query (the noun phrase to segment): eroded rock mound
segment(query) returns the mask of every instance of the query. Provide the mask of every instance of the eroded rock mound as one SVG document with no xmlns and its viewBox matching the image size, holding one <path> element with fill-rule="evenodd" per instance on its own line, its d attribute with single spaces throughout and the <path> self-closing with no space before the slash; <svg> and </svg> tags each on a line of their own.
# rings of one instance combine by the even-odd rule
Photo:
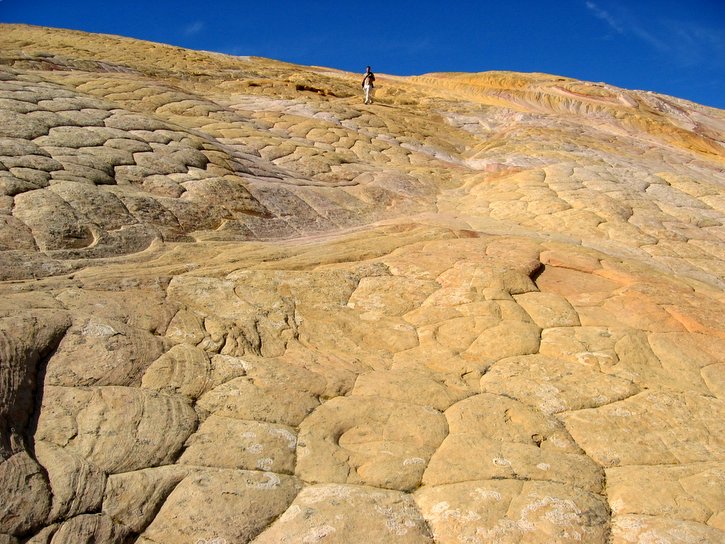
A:
<svg viewBox="0 0 725 544">
<path fill-rule="evenodd" d="M 408 78 L 380 75 L 375 105 L 363 105 L 356 74 L 199 52 L 116 37 L 2 24 L 0 54 L 0 543 L 138 542 L 144 544 L 271 542 L 541 543 L 717 542 L 725 539 L 725 225 L 725 113 L 678 99 L 540 74 L 437 74 Z"/>
</svg>

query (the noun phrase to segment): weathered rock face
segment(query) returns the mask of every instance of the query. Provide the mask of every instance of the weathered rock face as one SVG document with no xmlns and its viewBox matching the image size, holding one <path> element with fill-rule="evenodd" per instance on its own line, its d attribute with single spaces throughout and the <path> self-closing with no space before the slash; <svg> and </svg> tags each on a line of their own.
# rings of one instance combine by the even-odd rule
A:
<svg viewBox="0 0 725 544">
<path fill-rule="evenodd" d="M 357 75 L 260 59 L 233 57 L 69 31 L 1 25 L 0 39 L 0 542 L 64 543 L 399 542 L 423 543 L 554 542 L 720 542 L 725 535 L 725 112 L 664 96 L 537 74 L 433 74 L 414 78 L 380 77 L 376 104 L 363 106 Z"/>
</svg>

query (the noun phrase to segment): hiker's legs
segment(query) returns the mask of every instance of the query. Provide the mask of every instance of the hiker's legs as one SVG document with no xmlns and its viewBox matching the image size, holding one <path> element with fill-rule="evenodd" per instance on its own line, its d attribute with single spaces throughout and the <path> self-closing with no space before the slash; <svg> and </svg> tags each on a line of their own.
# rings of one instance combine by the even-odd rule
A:
<svg viewBox="0 0 725 544">
<path fill-rule="evenodd" d="M 370 85 L 365 85 L 364 90 L 365 88 L 365 104 L 373 103 L 372 102 L 372 86 Z"/>
</svg>

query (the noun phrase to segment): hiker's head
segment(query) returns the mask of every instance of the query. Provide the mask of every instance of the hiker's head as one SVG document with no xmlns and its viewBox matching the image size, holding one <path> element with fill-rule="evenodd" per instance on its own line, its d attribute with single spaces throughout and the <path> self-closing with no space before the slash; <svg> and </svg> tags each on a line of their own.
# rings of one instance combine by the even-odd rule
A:
<svg viewBox="0 0 725 544">
<path fill-rule="evenodd" d="M 366 69 L 367 72 L 370 72 L 371 71 L 371 67 L 369 66 L 367 66 Z"/>
</svg>

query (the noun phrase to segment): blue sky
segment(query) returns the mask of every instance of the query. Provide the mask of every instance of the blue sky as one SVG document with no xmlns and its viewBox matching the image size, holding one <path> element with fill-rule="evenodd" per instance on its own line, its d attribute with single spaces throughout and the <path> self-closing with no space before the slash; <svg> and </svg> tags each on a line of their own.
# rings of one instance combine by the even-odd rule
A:
<svg viewBox="0 0 725 544">
<path fill-rule="evenodd" d="M 123 35 L 187 47 L 241 55 L 257 55 L 301 64 L 327 66 L 361 73 L 369 63 L 377 73 L 408 75 L 437 71 L 477 72 L 491 70 L 538 71 L 592 81 L 602 81 L 625 88 L 651 90 L 725 109 L 725 0 L 589 0 L 431 1 L 427 0 L 287 1 L 261 0 L 246 1 L 126 0 L 109 2 L 74 0 L 0 0 L 0 21 L 25 23 Z"/>
</svg>

